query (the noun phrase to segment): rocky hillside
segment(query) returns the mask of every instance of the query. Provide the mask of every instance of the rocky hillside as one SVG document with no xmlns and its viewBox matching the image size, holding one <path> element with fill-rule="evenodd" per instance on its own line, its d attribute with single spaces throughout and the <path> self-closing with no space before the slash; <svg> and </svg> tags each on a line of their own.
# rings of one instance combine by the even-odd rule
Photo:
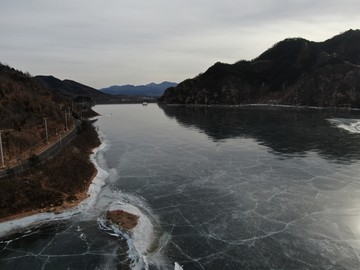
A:
<svg viewBox="0 0 360 270">
<path fill-rule="evenodd" d="M 76 135 L 68 145 L 64 138 L 66 127 L 71 128 L 73 120 L 68 114 L 72 104 L 69 100 L 49 90 L 28 74 L 0 64 L 0 127 L 4 158 L 4 168 L 0 160 L 1 179 L 0 184 L 0 222 L 6 220 L 45 211 L 61 211 L 69 207 L 73 207 L 88 196 L 87 190 L 96 172 L 96 169 L 88 157 L 93 149 L 100 144 L 97 132 L 90 121 L 82 121 L 76 128 Z M 60 139 L 60 150 L 52 159 L 42 162 L 37 155 L 46 147 Z M 27 171 L 17 171 L 13 167 L 28 161 Z M 46 131 L 45 124 L 47 122 L 48 140 L 46 138 Z M 74 106 L 73 116 L 75 117 L 77 108 Z M 82 117 L 86 117 L 84 112 Z"/>
<path fill-rule="evenodd" d="M 8 165 L 12 162 L 22 158 L 26 152 L 29 158 L 31 150 L 40 147 L 45 143 L 45 127 L 44 118 L 46 118 L 49 135 L 49 139 L 57 136 L 55 132 L 61 132 L 65 130 L 65 109 L 71 105 L 68 101 L 54 94 L 46 89 L 35 80 L 30 75 L 1 64 L 0 65 L 0 130 L 2 130 L 2 138 L 5 160 L 5 164 Z"/>
<path fill-rule="evenodd" d="M 311 106 L 325 106 L 360 107 L 360 30 L 350 30 L 323 42 L 314 42 L 299 38 L 286 39 L 278 43 L 255 59 L 251 61 L 240 61 L 234 64 L 217 63 L 211 67 L 204 73 L 192 79 L 185 80 L 176 87 L 168 88 L 159 100 L 163 103 L 196 104 L 243 104 L 254 103 L 285 104 Z"/>
</svg>

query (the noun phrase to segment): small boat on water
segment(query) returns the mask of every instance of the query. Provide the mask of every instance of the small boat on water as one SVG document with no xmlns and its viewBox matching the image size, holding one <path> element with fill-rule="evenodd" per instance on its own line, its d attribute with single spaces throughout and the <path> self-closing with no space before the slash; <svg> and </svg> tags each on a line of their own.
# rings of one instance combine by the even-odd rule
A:
<svg viewBox="0 0 360 270">
<path fill-rule="evenodd" d="M 143 102 L 142 104 L 143 106 L 147 106 L 149 104 L 147 102 Z"/>
</svg>

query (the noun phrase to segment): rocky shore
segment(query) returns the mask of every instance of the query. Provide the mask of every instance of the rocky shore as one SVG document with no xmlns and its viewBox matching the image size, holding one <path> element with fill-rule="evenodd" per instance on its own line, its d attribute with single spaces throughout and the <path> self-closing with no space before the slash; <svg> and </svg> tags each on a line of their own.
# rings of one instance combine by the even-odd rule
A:
<svg viewBox="0 0 360 270">
<path fill-rule="evenodd" d="M 139 216 L 138 216 L 122 210 L 111 210 L 113 211 L 108 211 L 106 217 L 107 220 L 110 221 L 125 230 L 130 230 L 134 228 L 137 224 L 138 222 Z"/>
<path fill-rule="evenodd" d="M 8 176 L 0 180 L 0 222 L 11 220 L 43 212 L 53 212 L 58 213 L 75 206 L 88 197 L 87 191 L 97 171 L 94 165 L 90 160 L 90 155 L 94 149 L 101 144 L 97 133 L 91 121 L 83 121 L 78 131 L 77 137 L 62 149 L 62 151 L 53 158 L 41 164 L 34 164 L 30 169 L 25 172 Z"/>
</svg>

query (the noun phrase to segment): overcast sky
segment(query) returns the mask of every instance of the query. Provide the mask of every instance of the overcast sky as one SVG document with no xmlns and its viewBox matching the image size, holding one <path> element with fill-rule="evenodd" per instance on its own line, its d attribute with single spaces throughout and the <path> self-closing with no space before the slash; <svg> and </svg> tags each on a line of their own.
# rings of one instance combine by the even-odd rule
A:
<svg viewBox="0 0 360 270">
<path fill-rule="evenodd" d="M 290 37 L 301 37 L 315 41 L 322 41 L 347 30 L 360 28 L 360 0 L 354 0 L 194 0 L 40 0 L 0 0 L 0 62 L 34 75 L 53 75 L 61 79 L 71 79 L 96 88 L 126 84 L 143 84 L 153 82 L 171 81 L 180 82 L 187 78 L 191 78 L 204 71 L 217 61 L 232 63 L 242 59 L 251 60 L 280 40 Z"/>
</svg>

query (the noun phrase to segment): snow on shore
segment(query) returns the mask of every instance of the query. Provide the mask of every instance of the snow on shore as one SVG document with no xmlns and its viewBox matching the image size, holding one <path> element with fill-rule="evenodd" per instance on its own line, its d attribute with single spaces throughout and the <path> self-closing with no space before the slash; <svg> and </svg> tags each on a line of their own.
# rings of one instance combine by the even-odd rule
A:
<svg viewBox="0 0 360 270">
<path fill-rule="evenodd" d="M 32 228 L 43 225 L 49 222 L 68 219 L 74 215 L 82 212 L 89 208 L 95 202 L 97 195 L 101 189 L 105 182 L 105 180 L 108 176 L 108 172 L 107 172 L 100 167 L 95 160 L 98 153 L 106 147 L 106 143 L 101 139 L 101 145 L 93 150 L 93 153 L 90 157 L 90 159 L 97 169 L 97 173 L 89 187 L 88 191 L 89 197 L 83 201 L 79 203 L 79 205 L 73 208 L 64 211 L 60 213 L 48 212 L 40 213 L 24 217 L 14 220 L 7 221 L 0 223 L 0 238 L 16 233 L 21 232 L 27 231 Z"/>
</svg>

